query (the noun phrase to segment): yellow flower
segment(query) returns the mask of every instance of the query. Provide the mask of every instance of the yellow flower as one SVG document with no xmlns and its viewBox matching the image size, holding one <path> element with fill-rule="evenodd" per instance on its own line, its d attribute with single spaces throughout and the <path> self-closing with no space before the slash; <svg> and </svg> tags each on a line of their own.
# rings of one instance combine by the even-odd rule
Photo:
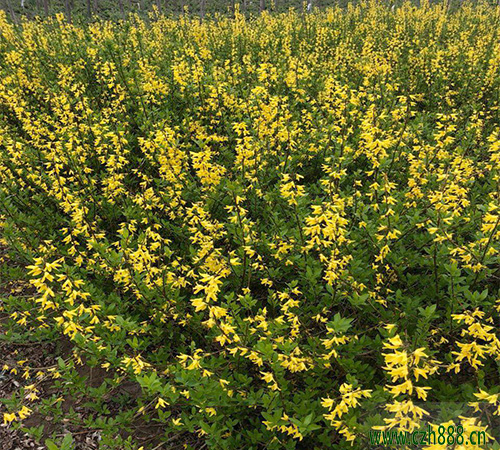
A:
<svg viewBox="0 0 500 450">
<path fill-rule="evenodd" d="M 10 423 L 17 419 L 17 417 L 15 413 L 4 413 L 3 416 L 3 423 L 6 424 Z"/>
</svg>

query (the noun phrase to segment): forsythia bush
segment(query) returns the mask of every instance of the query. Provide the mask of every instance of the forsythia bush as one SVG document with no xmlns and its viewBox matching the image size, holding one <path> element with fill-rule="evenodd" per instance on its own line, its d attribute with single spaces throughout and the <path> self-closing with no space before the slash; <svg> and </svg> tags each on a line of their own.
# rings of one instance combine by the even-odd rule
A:
<svg viewBox="0 0 500 450">
<path fill-rule="evenodd" d="M 67 24 L 61 17 L 12 25 L 0 14 L 0 188 L 1 234 L 5 245 L 27 258 L 34 294 L 9 314 L 20 329 L 41 335 L 65 334 L 75 346 L 71 362 L 103 367 L 116 382 L 133 381 L 142 387 L 123 420 L 142 415 L 145 421 L 162 425 L 166 442 L 174 436 L 199 436 L 210 449 L 287 449 L 366 448 L 370 430 L 416 430 L 424 424 L 464 426 L 464 431 L 485 430 L 491 442 L 495 439 L 494 420 L 500 409 L 500 257 L 500 8 L 482 3 L 451 10 L 442 4 L 390 8 L 374 2 L 311 14 L 290 13 L 256 18 L 152 18 L 148 23 L 133 16 L 119 23 L 100 21 L 82 26 Z M 36 406 L 26 400 L 22 410 L 12 409 L 4 421 L 21 421 Z M 35 377 L 26 362 L 26 378 Z"/>
</svg>

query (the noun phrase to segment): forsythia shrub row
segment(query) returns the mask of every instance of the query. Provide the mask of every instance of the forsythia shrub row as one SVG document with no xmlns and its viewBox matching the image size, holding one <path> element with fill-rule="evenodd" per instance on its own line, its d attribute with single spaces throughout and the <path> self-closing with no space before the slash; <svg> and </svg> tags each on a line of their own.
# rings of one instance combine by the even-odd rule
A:
<svg viewBox="0 0 500 450">
<path fill-rule="evenodd" d="M 142 415 L 146 422 L 162 424 L 166 442 L 174 436 L 198 436 L 211 449 L 289 449 L 366 448 L 370 430 L 415 430 L 424 424 L 464 426 L 464 437 L 473 430 L 485 430 L 490 443 L 495 439 L 494 420 L 500 409 L 499 260 L 500 240 L 500 8 L 483 3 L 462 5 L 457 11 L 440 4 L 392 8 L 372 2 L 310 14 L 291 13 L 253 18 L 157 18 L 70 25 L 60 17 L 11 25 L 0 12 L 0 192 L 1 232 L 3 243 L 29 260 L 28 268 L 35 291 L 29 300 L 8 310 L 19 328 L 43 335 L 65 334 L 75 345 L 71 364 L 85 363 L 107 369 L 110 379 L 136 381 L 142 388 L 123 420 Z M 27 396 L 22 407 L 3 417 L 6 422 L 22 421 L 36 405 Z"/>
</svg>

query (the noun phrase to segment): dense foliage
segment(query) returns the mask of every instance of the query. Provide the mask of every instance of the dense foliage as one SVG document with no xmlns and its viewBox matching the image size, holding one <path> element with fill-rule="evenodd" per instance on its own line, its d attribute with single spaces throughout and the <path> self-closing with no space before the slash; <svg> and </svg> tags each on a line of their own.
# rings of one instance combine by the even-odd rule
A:
<svg viewBox="0 0 500 450">
<path fill-rule="evenodd" d="M 109 380 L 97 397 L 126 379 L 139 383 L 142 392 L 123 405 L 120 427 L 141 414 L 146 422 L 162 424 L 166 438 L 198 436 L 212 449 L 262 449 L 365 448 L 370 428 L 416 429 L 423 424 L 460 423 L 466 431 L 486 428 L 494 440 L 494 414 L 500 405 L 499 276 L 500 224 L 500 78 L 499 7 L 466 4 L 451 13 L 445 4 L 390 9 L 375 2 L 308 15 L 295 14 L 212 20 L 158 18 L 147 23 L 133 15 L 126 21 L 72 25 L 59 18 L 13 25 L 0 15 L 0 201 L 3 242 L 26 259 L 36 292 L 28 299 L 10 299 L 3 307 L 11 316 L 10 332 L 49 337 L 64 334 L 74 343 L 74 355 L 47 373 L 62 378 L 81 362 L 108 370 Z M 29 394 L 3 418 L 7 422 L 20 421 L 38 406 Z M 29 368 L 29 361 L 22 366 L 28 379 L 43 375 Z"/>
<path fill-rule="evenodd" d="M 122 19 L 132 13 L 144 18 L 150 15 L 164 14 L 177 16 L 187 13 L 201 16 L 206 14 L 211 15 L 220 14 L 233 15 L 237 3 L 239 3 L 240 14 L 257 14 L 262 10 L 273 12 L 286 12 L 291 9 L 306 10 L 310 2 L 310 9 L 321 9 L 334 6 L 345 7 L 350 0 L 242 0 L 238 2 L 233 0 L 4 0 L 0 4 L 11 21 L 18 22 L 24 17 L 31 19 L 38 17 L 45 17 L 59 13 L 63 13 L 68 21 L 72 21 L 77 23 L 105 19 Z M 461 0 L 449 0 L 449 6 L 454 7 Z M 404 0 L 391 0 L 392 4 L 400 4 Z"/>
</svg>

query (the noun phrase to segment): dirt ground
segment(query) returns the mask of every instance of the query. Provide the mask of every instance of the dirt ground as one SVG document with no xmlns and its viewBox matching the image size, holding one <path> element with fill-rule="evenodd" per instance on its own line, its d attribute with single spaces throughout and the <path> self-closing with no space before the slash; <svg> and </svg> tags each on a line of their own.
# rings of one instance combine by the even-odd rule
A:
<svg viewBox="0 0 500 450">
<path fill-rule="evenodd" d="M 39 342 L 11 342 L 1 338 L 5 335 L 4 324 L 7 318 L 6 314 L 0 311 L 0 399 L 7 399 L 11 397 L 23 386 L 33 383 L 33 381 L 24 379 L 21 370 L 14 374 L 9 370 L 4 370 L 4 366 L 15 367 L 17 361 L 28 360 L 30 367 L 41 368 L 52 367 L 56 362 L 57 358 L 70 351 L 70 346 L 66 343 L 59 344 Z M 67 426 L 50 424 L 50 417 L 43 417 L 35 412 L 23 421 L 23 425 L 29 428 L 43 425 L 47 433 L 55 432 L 59 438 L 71 432 L 75 443 L 74 450 L 97 450 L 99 446 L 99 432 L 92 430 L 81 430 Z M 27 449 L 46 450 L 45 437 L 39 442 L 20 430 L 16 430 L 12 425 L 3 423 L 3 414 L 7 411 L 4 404 L 0 401 L 0 450 L 23 450 Z M 31 286 L 25 281 L 0 279 L 0 302 L 10 295 L 28 295 L 32 294 Z M 39 391 L 37 395 L 42 399 L 50 396 L 53 392 L 50 387 L 50 383 L 40 383 L 38 387 Z M 4 248 L 0 248 L 0 264 L 15 265 L 9 259 Z M 78 410 L 78 405 L 74 406 Z"/>
<path fill-rule="evenodd" d="M 1 365 L 12 363 L 16 360 L 27 359 L 33 367 L 47 367 L 54 364 L 58 354 L 53 344 L 36 343 L 24 345 L 0 343 L 0 357 Z M 59 437 L 71 432 L 75 445 L 75 450 L 95 450 L 99 448 L 99 432 L 90 430 L 82 432 L 73 427 L 55 426 L 50 423 L 50 418 L 42 417 L 35 412 L 22 423 L 27 427 L 37 427 L 43 424 L 47 431 L 55 431 Z M 41 442 L 37 442 L 22 431 L 13 429 L 12 425 L 0 424 L 0 450 L 21 450 L 28 449 L 45 450 L 46 446 Z M 13 374 L 8 371 L 0 370 L 0 399 L 10 398 L 21 386 L 31 383 L 22 378 L 22 373 Z M 38 395 L 42 398 L 51 394 L 49 387 L 41 382 Z M 4 405 L 0 403 L 0 418 L 6 411 Z"/>
</svg>

